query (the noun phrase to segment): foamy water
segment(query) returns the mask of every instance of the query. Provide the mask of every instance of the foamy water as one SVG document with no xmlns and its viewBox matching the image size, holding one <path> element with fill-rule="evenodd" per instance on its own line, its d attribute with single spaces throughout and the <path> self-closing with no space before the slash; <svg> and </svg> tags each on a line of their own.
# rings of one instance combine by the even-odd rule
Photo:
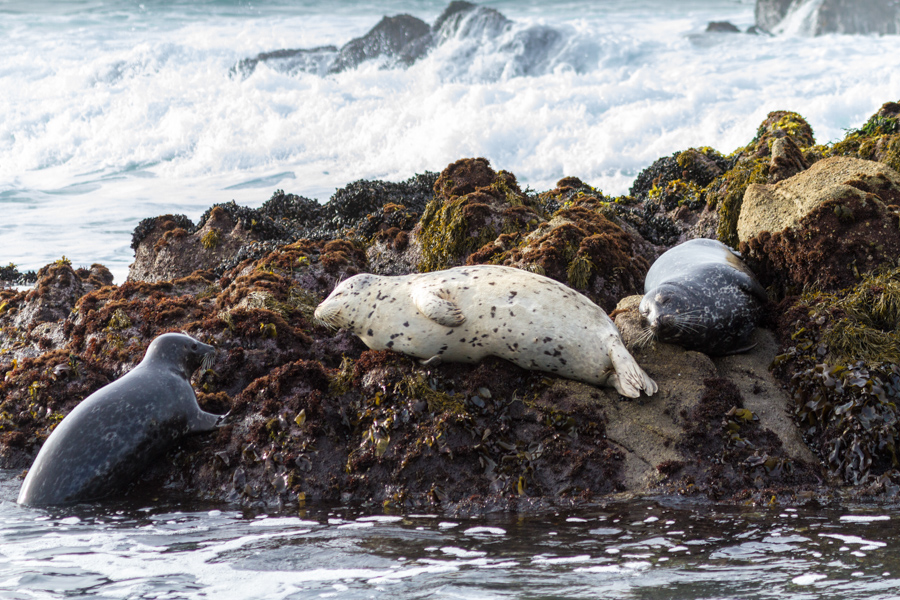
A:
<svg viewBox="0 0 900 600">
<path fill-rule="evenodd" d="M 691 146 L 708 145 L 727 153 L 748 142 L 769 110 L 797 110 L 809 120 L 820 143 L 842 138 L 844 129 L 861 125 L 883 102 L 900 99 L 900 36 L 762 36 L 702 33 L 710 20 L 729 20 L 744 30 L 754 23 L 752 1 L 715 0 L 673 3 L 663 0 L 543 3 L 485 2 L 515 22 L 507 31 L 451 38 L 409 69 L 383 69 L 377 62 L 327 77 L 260 64 L 247 79 L 228 74 L 239 60 L 272 50 L 343 44 L 369 30 L 385 14 L 408 12 L 432 23 L 446 3 L 420 0 L 416 2 L 268 3 L 259 7 L 242 3 L 0 2 L 0 262 L 32 270 L 65 254 L 77 265 L 104 262 L 121 282 L 132 259 L 131 232 L 140 219 L 169 212 L 186 214 L 194 220 L 213 203 L 230 201 L 257 207 L 277 188 L 326 201 L 335 189 L 359 178 L 400 180 L 425 170 L 439 170 L 458 158 L 483 155 L 536 190 L 549 189 L 562 176 L 575 175 L 611 194 L 625 193 L 638 172 L 656 159 Z M 535 52 L 524 49 L 522 40 L 549 30 L 556 40 Z"/>
</svg>

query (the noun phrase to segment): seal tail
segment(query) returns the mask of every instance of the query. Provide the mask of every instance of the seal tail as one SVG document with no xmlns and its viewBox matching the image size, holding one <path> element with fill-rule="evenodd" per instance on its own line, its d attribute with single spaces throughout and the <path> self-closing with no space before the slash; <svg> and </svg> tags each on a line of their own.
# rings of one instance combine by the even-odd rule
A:
<svg viewBox="0 0 900 600">
<path fill-rule="evenodd" d="M 643 390 L 649 397 L 658 391 L 658 386 L 640 366 L 627 350 L 622 342 L 612 345 L 609 351 L 609 356 L 613 365 L 615 372 L 609 376 L 608 383 L 624 396 L 631 398 L 638 398 Z"/>
</svg>

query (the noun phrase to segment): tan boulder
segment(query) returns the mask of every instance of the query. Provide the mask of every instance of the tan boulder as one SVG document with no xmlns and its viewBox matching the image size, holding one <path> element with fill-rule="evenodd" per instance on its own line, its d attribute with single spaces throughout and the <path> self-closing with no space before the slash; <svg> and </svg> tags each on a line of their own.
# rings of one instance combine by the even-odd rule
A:
<svg viewBox="0 0 900 600">
<path fill-rule="evenodd" d="M 900 191 L 900 174 L 882 163 L 847 157 L 833 157 L 816 162 L 808 169 L 794 176 L 774 184 L 752 184 L 748 186 L 744 196 L 737 227 L 739 241 L 746 242 L 765 231 L 779 232 L 797 225 L 802 218 L 810 213 L 823 203 L 833 199 L 866 198 L 866 188 L 883 189 L 887 186 Z"/>
</svg>

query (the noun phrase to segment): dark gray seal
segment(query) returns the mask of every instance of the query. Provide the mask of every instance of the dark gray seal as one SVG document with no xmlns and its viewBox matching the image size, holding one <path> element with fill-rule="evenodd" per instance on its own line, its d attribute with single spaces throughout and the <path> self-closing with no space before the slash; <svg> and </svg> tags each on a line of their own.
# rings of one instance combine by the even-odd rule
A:
<svg viewBox="0 0 900 600">
<path fill-rule="evenodd" d="M 38 506 L 58 505 L 102 499 L 122 490 L 176 439 L 186 434 L 214 429 L 221 417 L 201 410 L 190 382 L 191 375 L 207 357 L 211 358 L 215 348 L 184 334 L 168 333 L 154 339 L 140 364 L 124 376 L 90 395 L 62 420 L 43 445 L 26 477 L 18 497 L 18 504 Z"/>
<path fill-rule="evenodd" d="M 753 347 L 749 340 L 758 322 L 767 299 L 766 291 L 736 253 L 723 243 L 709 239 L 693 239 L 664 252 L 653 264 L 645 277 L 645 293 L 639 308 L 642 318 L 647 324 L 646 339 L 654 338 L 663 342 L 675 344 L 712 355 L 723 355 L 744 352 Z"/>
</svg>

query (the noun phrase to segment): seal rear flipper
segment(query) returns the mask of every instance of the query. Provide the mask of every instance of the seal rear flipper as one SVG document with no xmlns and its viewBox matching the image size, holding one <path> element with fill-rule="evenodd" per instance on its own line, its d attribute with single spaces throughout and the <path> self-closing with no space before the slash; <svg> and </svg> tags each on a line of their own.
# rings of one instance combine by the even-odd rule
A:
<svg viewBox="0 0 900 600">
<path fill-rule="evenodd" d="M 188 433 L 196 433 L 210 431 L 216 429 L 219 424 L 230 412 L 225 415 L 216 415 L 199 410 L 195 416 L 190 420 Z"/>
<path fill-rule="evenodd" d="M 615 372 L 609 376 L 607 383 L 611 385 L 622 395 L 631 398 L 638 398 L 642 390 L 648 397 L 658 392 L 658 386 L 637 363 L 627 350 L 622 343 L 612 345 L 609 354 Z"/>
<path fill-rule="evenodd" d="M 450 294 L 444 290 L 418 286 L 413 286 L 410 295 L 418 311 L 427 318 L 443 326 L 450 327 L 456 327 L 465 322 L 466 318 L 462 311 L 456 303 L 445 297 Z"/>
</svg>

